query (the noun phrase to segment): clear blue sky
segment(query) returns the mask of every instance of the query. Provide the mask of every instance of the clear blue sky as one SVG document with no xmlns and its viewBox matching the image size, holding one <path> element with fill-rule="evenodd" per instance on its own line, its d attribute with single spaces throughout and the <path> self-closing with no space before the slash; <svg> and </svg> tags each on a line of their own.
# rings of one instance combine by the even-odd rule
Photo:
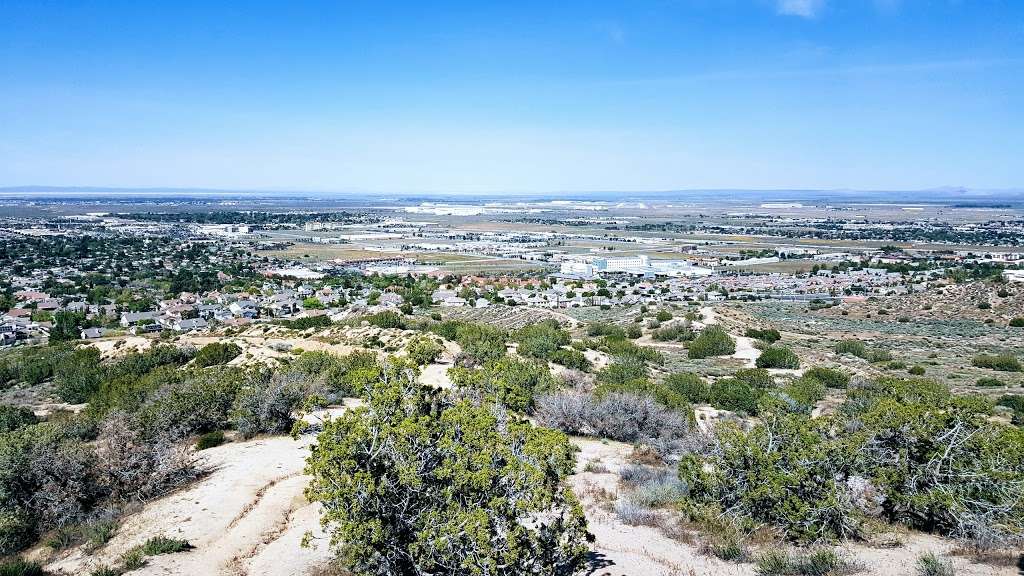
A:
<svg viewBox="0 0 1024 576">
<path fill-rule="evenodd" d="M 718 188 L 824 188 L 915 189 L 942 186 L 995 188 L 1024 187 L 1024 0 L 580 0 L 493 2 L 356 1 L 196 2 L 0 0 L 0 186 L 33 184 L 388 191 L 523 191 Z"/>
</svg>

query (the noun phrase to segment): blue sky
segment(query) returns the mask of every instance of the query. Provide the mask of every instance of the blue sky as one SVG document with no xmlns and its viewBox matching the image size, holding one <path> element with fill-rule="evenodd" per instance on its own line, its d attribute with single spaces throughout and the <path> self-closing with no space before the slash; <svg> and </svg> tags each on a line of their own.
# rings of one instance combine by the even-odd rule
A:
<svg viewBox="0 0 1024 576">
<path fill-rule="evenodd" d="M 0 185 L 154 186 L 402 192 L 642 190 L 701 188 L 816 188 L 917 189 L 942 186 L 1009 188 L 1024 186 L 1024 2 L 1015 0 L 676 0 L 461 2 L 214 2 L 0 1 Z"/>
</svg>

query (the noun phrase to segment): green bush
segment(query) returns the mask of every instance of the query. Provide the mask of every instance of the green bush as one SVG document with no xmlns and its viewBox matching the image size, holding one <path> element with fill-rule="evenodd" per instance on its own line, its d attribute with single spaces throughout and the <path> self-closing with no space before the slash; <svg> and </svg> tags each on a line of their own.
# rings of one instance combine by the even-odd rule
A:
<svg viewBox="0 0 1024 576">
<path fill-rule="evenodd" d="M 784 393 L 792 399 L 808 409 L 812 407 L 818 402 L 825 398 L 826 394 L 826 386 L 817 379 L 806 376 L 792 381 L 783 388 Z"/>
<path fill-rule="evenodd" d="M 908 369 L 908 373 L 915 376 L 922 376 L 926 373 L 926 369 L 922 366 L 918 365 L 914 365 Z"/>
<path fill-rule="evenodd" d="M 547 359 L 557 350 L 570 343 L 571 339 L 568 333 L 561 329 L 557 321 L 553 320 L 546 320 L 541 322 L 525 326 L 515 331 L 512 335 L 512 340 L 518 344 L 517 350 L 519 354 L 542 359 Z"/>
<path fill-rule="evenodd" d="M 780 332 L 776 329 L 772 328 L 760 330 L 758 329 L 748 328 L 745 332 L 745 336 L 766 342 L 772 344 L 780 340 L 781 336 Z"/>
<path fill-rule="evenodd" d="M 842 355 L 847 354 L 866 359 L 868 356 L 867 348 L 865 344 L 859 340 L 849 339 L 838 342 L 835 347 L 836 354 Z"/>
<path fill-rule="evenodd" d="M 804 372 L 804 378 L 812 378 L 819 381 L 828 388 L 840 389 L 844 389 L 848 387 L 850 380 L 850 376 L 846 373 L 840 370 L 823 367 L 813 367 Z"/>
<path fill-rule="evenodd" d="M 204 434 L 199 437 L 196 443 L 196 450 L 203 450 L 222 445 L 225 441 L 225 436 L 223 431 L 218 430 L 210 432 Z"/>
<path fill-rule="evenodd" d="M 691 329 L 678 323 L 652 330 L 651 335 L 652 339 L 656 341 L 688 341 L 693 339 L 694 335 Z"/>
<path fill-rule="evenodd" d="M 206 345 L 200 349 L 195 356 L 194 363 L 197 367 L 205 367 L 226 364 L 240 354 L 242 350 L 237 344 L 231 343 L 214 342 Z"/>
<path fill-rule="evenodd" d="M 976 380 L 976 385 L 980 387 L 1004 387 L 1008 385 L 1004 382 L 996 378 L 988 377 L 983 377 Z"/>
<path fill-rule="evenodd" d="M 709 402 L 714 408 L 752 415 L 756 415 L 758 411 L 758 402 L 762 394 L 760 390 L 747 383 L 735 378 L 724 378 L 713 383 L 710 388 Z"/>
<path fill-rule="evenodd" d="M 1009 321 L 1009 327 L 1024 327 L 1024 317 L 1015 317 Z"/>
<path fill-rule="evenodd" d="M 293 319 L 275 320 L 274 324 L 280 325 L 295 330 L 304 330 L 312 328 L 325 328 L 331 326 L 332 322 L 329 316 L 325 315 L 309 316 Z"/>
<path fill-rule="evenodd" d="M 672 319 L 674 315 L 670 311 L 662 309 L 656 313 L 655 318 L 658 322 L 666 322 Z"/>
<path fill-rule="evenodd" d="M 586 372 L 590 371 L 592 367 L 591 363 L 582 352 L 572 349 L 560 349 L 553 352 L 549 358 L 550 361 L 570 368 Z"/>
<path fill-rule="evenodd" d="M 556 382 L 550 373 L 546 364 L 506 356 L 497 360 L 493 360 L 476 369 L 457 367 L 449 369 L 449 375 L 453 383 L 461 387 L 479 390 L 494 397 L 500 402 L 511 409 L 520 412 L 532 412 L 535 397 L 541 393 L 554 389 Z"/>
<path fill-rule="evenodd" d="M 271 375 L 262 374 L 249 380 L 247 384 L 240 388 L 233 402 L 230 414 L 231 422 L 244 438 L 249 438 L 258 434 L 280 434 L 290 431 L 295 421 L 294 412 L 302 401 L 316 392 L 316 385 L 300 375 L 295 373 L 284 372 Z"/>
<path fill-rule="evenodd" d="M 626 333 L 620 326 L 606 322 L 594 322 L 587 325 L 587 335 L 591 337 L 595 337 L 610 336 L 620 338 L 626 337 Z"/>
<path fill-rule="evenodd" d="M 792 554 L 780 549 L 772 549 L 760 555 L 756 561 L 758 576 L 837 576 L 858 572 L 858 567 L 835 551 L 830 549 L 820 549 Z"/>
<path fill-rule="evenodd" d="M 423 366 L 434 363 L 444 350 L 442 346 L 429 337 L 425 336 L 418 336 L 410 341 L 406 348 L 408 357 L 418 366 Z"/>
<path fill-rule="evenodd" d="M 716 325 L 705 327 L 701 332 L 691 343 L 688 350 L 688 355 L 690 359 L 699 359 L 717 356 L 725 356 L 735 354 L 735 341 L 724 329 Z"/>
<path fill-rule="evenodd" d="M 0 433 L 10 432 L 29 425 L 36 424 L 38 419 L 32 410 L 24 407 L 20 407 L 4 404 L 0 404 Z"/>
<path fill-rule="evenodd" d="M 0 561 L 0 576 L 46 576 L 46 573 L 40 564 L 19 558 L 13 558 Z"/>
<path fill-rule="evenodd" d="M 446 339 L 457 342 L 462 349 L 462 357 L 477 365 L 500 358 L 506 354 L 506 333 L 499 328 L 490 325 L 457 321 L 447 321 L 436 325 L 432 328 L 434 332 Z"/>
<path fill-rule="evenodd" d="M 950 561 L 942 558 L 931 552 L 927 552 L 919 556 L 916 565 L 916 571 L 918 576 L 955 576 L 955 569 Z"/>
<path fill-rule="evenodd" d="M 1015 372 L 1020 372 L 1022 368 L 1020 361 L 1014 356 L 1010 354 L 1000 354 L 996 355 L 986 354 L 978 354 L 972 360 L 972 365 L 976 367 L 989 369 L 998 371 Z"/>
<path fill-rule="evenodd" d="M 587 550 L 586 522 L 582 508 L 565 482 L 575 467 L 574 447 L 563 433 L 533 426 L 527 421 L 508 417 L 488 406 L 453 400 L 445 394 L 396 378 L 372 387 L 364 405 L 327 422 L 307 462 L 306 473 L 312 477 L 306 496 L 324 505 L 323 519 L 334 543 L 340 544 L 343 563 L 357 574 L 380 576 L 399 574 L 470 574 L 487 573 L 512 575 L 572 573 L 582 566 Z"/>
<path fill-rule="evenodd" d="M 186 551 L 192 549 L 191 545 L 187 540 L 171 538 L 163 536 L 154 536 L 145 541 L 140 548 L 144 555 L 151 556 L 176 553 Z"/>
<path fill-rule="evenodd" d="M 406 329 L 405 317 L 399 312 L 385 310 L 365 317 L 369 324 L 384 329 Z"/>
<path fill-rule="evenodd" d="M 798 369 L 800 365 L 799 357 L 788 347 L 770 347 L 764 350 L 758 357 L 755 363 L 758 368 L 791 369 Z"/>
<path fill-rule="evenodd" d="M 667 376 L 664 382 L 664 385 L 677 393 L 689 402 L 693 404 L 702 404 L 710 402 L 710 387 L 705 380 L 696 374 L 690 373 L 677 373 Z"/>
</svg>

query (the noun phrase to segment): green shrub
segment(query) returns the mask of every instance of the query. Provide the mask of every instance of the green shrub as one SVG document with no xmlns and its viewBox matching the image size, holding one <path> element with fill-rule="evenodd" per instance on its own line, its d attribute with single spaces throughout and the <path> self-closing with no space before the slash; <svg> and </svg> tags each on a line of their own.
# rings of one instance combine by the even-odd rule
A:
<svg viewBox="0 0 1024 576">
<path fill-rule="evenodd" d="M 656 341 L 688 341 L 693 339 L 694 335 L 691 329 L 678 323 L 656 329 L 651 332 L 652 339 Z"/>
<path fill-rule="evenodd" d="M 664 382 L 664 385 L 677 393 L 689 402 L 693 404 L 701 404 L 710 402 L 710 387 L 705 380 L 696 374 L 690 373 L 677 373 L 667 376 Z"/>
<path fill-rule="evenodd" d="M 582 352 L 572 349 L 560 349 L 553 352 L 549 358 L 550 361 L 570 368 L 586 372 L 590 371 L 592 367 L 591 363 Z"/>
<path fill-rule="evenodd" d="M 862 341 L 851 339 L 838 342 L 835 347 L 835 353 L 842 355 L 847 354 L 866 359 L 868 355 L 866 346 Z"/>
<path fill-rule="evenodd" d="M 295 330 L 304 330 L 312 328 L 325 328 L 331 326 L 332 322 L 328 315 L 318 315 L 316 316 L 309 316 L 293 319 L 274 320 L 274 324 L 280 325 Z"/>
<path fill-rule="evenodd" d="M 0 576 L 46 576 L 46 573 L 40 564 L 19 558 L 15 558 L 0 561 Z"/>
<path fill-rule="evenodd" d="M 120 559 L 123 570 L 128 571 L 136 570 L 142 568 L 146 563 L 145 556 L 140 548 L 132 548 L 122 554 Z"/>
<path fill-rule="evenodd" d="M 908 373 L 915 376 L 922 376 L 926 373 L 926 369 L 922 366 L 918 365 L 914 365 L 908 369 Z"/>
<path fill-rule="evenodd" d="M 490 325 L 457 321 L 447 321 L 436 325 L 432 328 L 434 332 L 446 339 L 457 342 L 462 349 L 462 358 L 477 365 L 500 358 L 506 354 L 506 333 L 499 328 Z"/>
<path fill-rule="evenodd" d="M 204 434 L 199 437 L 196 443 L 196 449 L 200 451 L 222 445 L 225 441 L 225 436 L 223 431 L 219 430 L 215 430 Z"/>
<path fill-rule="evenodd" d="M 817 379 L 806 376 L 792 381 L 783 388 L 784 393 L 792 399 L 808 409 L 812 407 L 818 402 L 825 398 L 826 394 L 826 388 L 824 384 Z"/>
<path fill-rule="evenodd" d="M 735 354 L 735 341 L 724 329 L 716 325 L 705 327 L 701 332 L 691 343 L 688 350 L 688 355 L 690 359 L 699 359 L 717 356 L 725 356 Z"/>
<path fill-rule="evenodd" d="M 3 404 L 0 404 L 0 433 L 10 432 L 29 425 L 36 424 L 38 419 L 32 410 L 27 408 Z"/>
<path fill-rule="evenodd" d="M 621 338 L 626 336 L 625 331 L 617 325 L 606 322 L 594 322 L 587 325 L 587 335 L 591 337 L 596 337 L 609 336 Z"/>
<path fill-rule="evenodd" d="M 955 569 L 950 561 L 942 558 L 931 552 L 927 552 L 919 556 L 916 565 L 916 569 L 918 576 L 955 576 Z"/>
<path fill-rule="evenodd" d="M 476 406 L 468 401 L 455 401 L 445 394 L 396 378 L 372 387 L 364 405 L 327 422 L 307 462 L 306 471 L 312 478 L 306 493 L 311 501 L 323 504 L 323 519 L 333 541 L 342 543 L 341 554 L 346 564 L 357 574 L 379 576 L 396 574 L 489 573 L 514 575 L 572 573 L 582 566 L 587 550 L 586 520 L 582 508 L 565 482 L 575 467 L 574 447 L 562 432 L 532 426 L 528 421 L 510 418 L 486 405 Z M 539 516 L 551 521 L 534 522 Z"/>
<path fill-rule="evenodd" d="M 195 356 L 194 363 L 197 367 L 206 367 L 225 364 L 241 354 L 241 349 L 237 344 L 231 343 L 214 342 L 206 345 L 200 349 Z"/>
<path fill-rule="evenodd" d="M 401 313 L 392 311 L 385 310 L 365 317 L 369 324 L 384 329 L 405 329 L 406 325 L 404 317 Z"/>
<path fill-rule="evenodd" d="M 761 368 L 750 368 L 738 370 L 731 377 L 760 390 L 766 390 L 775 386 L 775 378 L 767 369 Z"/>
<path fill-rule="evenodd" d="M 988 377 L 983 377 L 976 380 L 976 385 L 980 387 L 1004 387 L 1008 385 L 1004 382 L 996 378 Z"/>
<path fill-rule="evenodd" d="M 192 549 L 191 545 L 187 540 L 171 538 L 163 536 L 155 536 L 150 538 L 139 547 L 144 555 L 151 556 L 176 553 L 186 551 Z"/>
<path fill-rule="evenodd" d="M 986 354 L 978 354 L 972 360 L 972 365 L 976 367 L 1009 372 L 1020 372 L 1022 368 L 1020 361 L 1014 356 L 1010 354 L 1000 354 L 996 355 Z"/>
<path fill-rule="evenodd" d="M 316 392 L 315 384 L 298 374 L 284 372 L 271 375 L 262 374 L 250 379 L 248 383 L 239 390 L 233 402 L 230 414 L 231 422 L 244 438 L 249 438 L 259 434 L 280 434 L 290 431 L 295 421 L 294 412 L 302 401 Z"/>
<path fill-rule="evenodd" d="M 418 366 L 424 366 L 435 362 L 444 350 L 442 346 L 429 337 L 420 335 L 410 341 L 406 348 L 408 357 Z"/>
<path fill-rule="evenodd" d="M 479 390 L 494 397 L 500 402 L 511 409 L 520 412 L 532 412 L 535 397 L 539 394 L 555 388 L 556 382 L 550 373 L 546 364 L 506 356 L 497 360 L 491 360 L 478 369 L 456 367 L 449 369 L 449 375 L 453 383 L 461 387 Z"/>
<path fill-rule="evenodd" d="M 659 352 L 653 348 L 639 345 L 627 339 L 623 338 L 604 337 L 598 345 L 599 349 L 603 350 L 611 356 L 618 358 L 626 358 L 642 362 L 648 362 L 658 364 L 664 363 L 664 356 Z"/>
<path fill-rule="evenodd" d="M 672 319 L 674 315 L 670 311 L 662 309 L 656 313 L 655 318 L 658 322 L 666 322 Z"/>
<path fill-rule="evenodd" d="M 1015 317 L 1009 321 L 1009 327 L 1024 327 L 1024 317 Z"/>
<path fill-rule="evenodd" d="M 553 320 L 546 320 L 537 323 L 525 326 L 515 331 L 512 335 L 512 340 L 518 343 L 517 350 L 519 354 L 547 360 L 553 352 L 570 343 L 571 339 L 568 333 L 561 329 L 557 321 Z"/>
<path fill-rule="evenodd" d="M 840 389 L 844 389 L 848 387 L 850 380 L 850 376 L 846 373 L 840 370 L 823 367 L 813 367 L 804 372 L 804 378 L 811 378 L 819 381 L 828 388 Z"/>
<path fill-rule="evenodd" d="M 793 369 L 798 369 L 800 365 L 799 357 L 790 349 L 786 347 L 769 347 L 762 352 L 758 357 L 755 363 L 758 368 Z"/>
<path fill-rule="evenodd" d="M 759 400 L 762 392 L 749 384 L 735 378 L 725 378 L 715 382 L 710 386 L 709 402 L 714 408 L 752 415 L 756 415 Z"/>
<path fill-rule="evenodd" d="M 777 342 L 781 339 L 781 333 L 776 329 L 772 328 L 760 330 L 758 329 L 748 328 L 745 332 L 745 336 L 766 342 L 770 344 Z"/>
<path fill-rule="evenodd" d="M 852 562 L 844 558 L 834 550 L 828 549 L 820 549 L 792 554 L 780 549 L 772 549 L 760 555 L 756 561 L 758 576 L 838 576 L 855 573 L 859 570 Z"/>
</svg>

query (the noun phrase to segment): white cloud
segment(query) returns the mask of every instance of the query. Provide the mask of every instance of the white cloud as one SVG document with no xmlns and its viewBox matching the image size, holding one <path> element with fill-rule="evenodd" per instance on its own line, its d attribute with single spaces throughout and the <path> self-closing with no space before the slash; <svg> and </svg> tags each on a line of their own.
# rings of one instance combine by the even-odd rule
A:
<svg viewBox="0 0 1024 576">
<path fill-rule="evenodd" d="M 776 0 L 776 8 L 779 14 L 796 16 L 809 19 L 817 17 L 825 5 L 825 0 Z"/>
</svg>

